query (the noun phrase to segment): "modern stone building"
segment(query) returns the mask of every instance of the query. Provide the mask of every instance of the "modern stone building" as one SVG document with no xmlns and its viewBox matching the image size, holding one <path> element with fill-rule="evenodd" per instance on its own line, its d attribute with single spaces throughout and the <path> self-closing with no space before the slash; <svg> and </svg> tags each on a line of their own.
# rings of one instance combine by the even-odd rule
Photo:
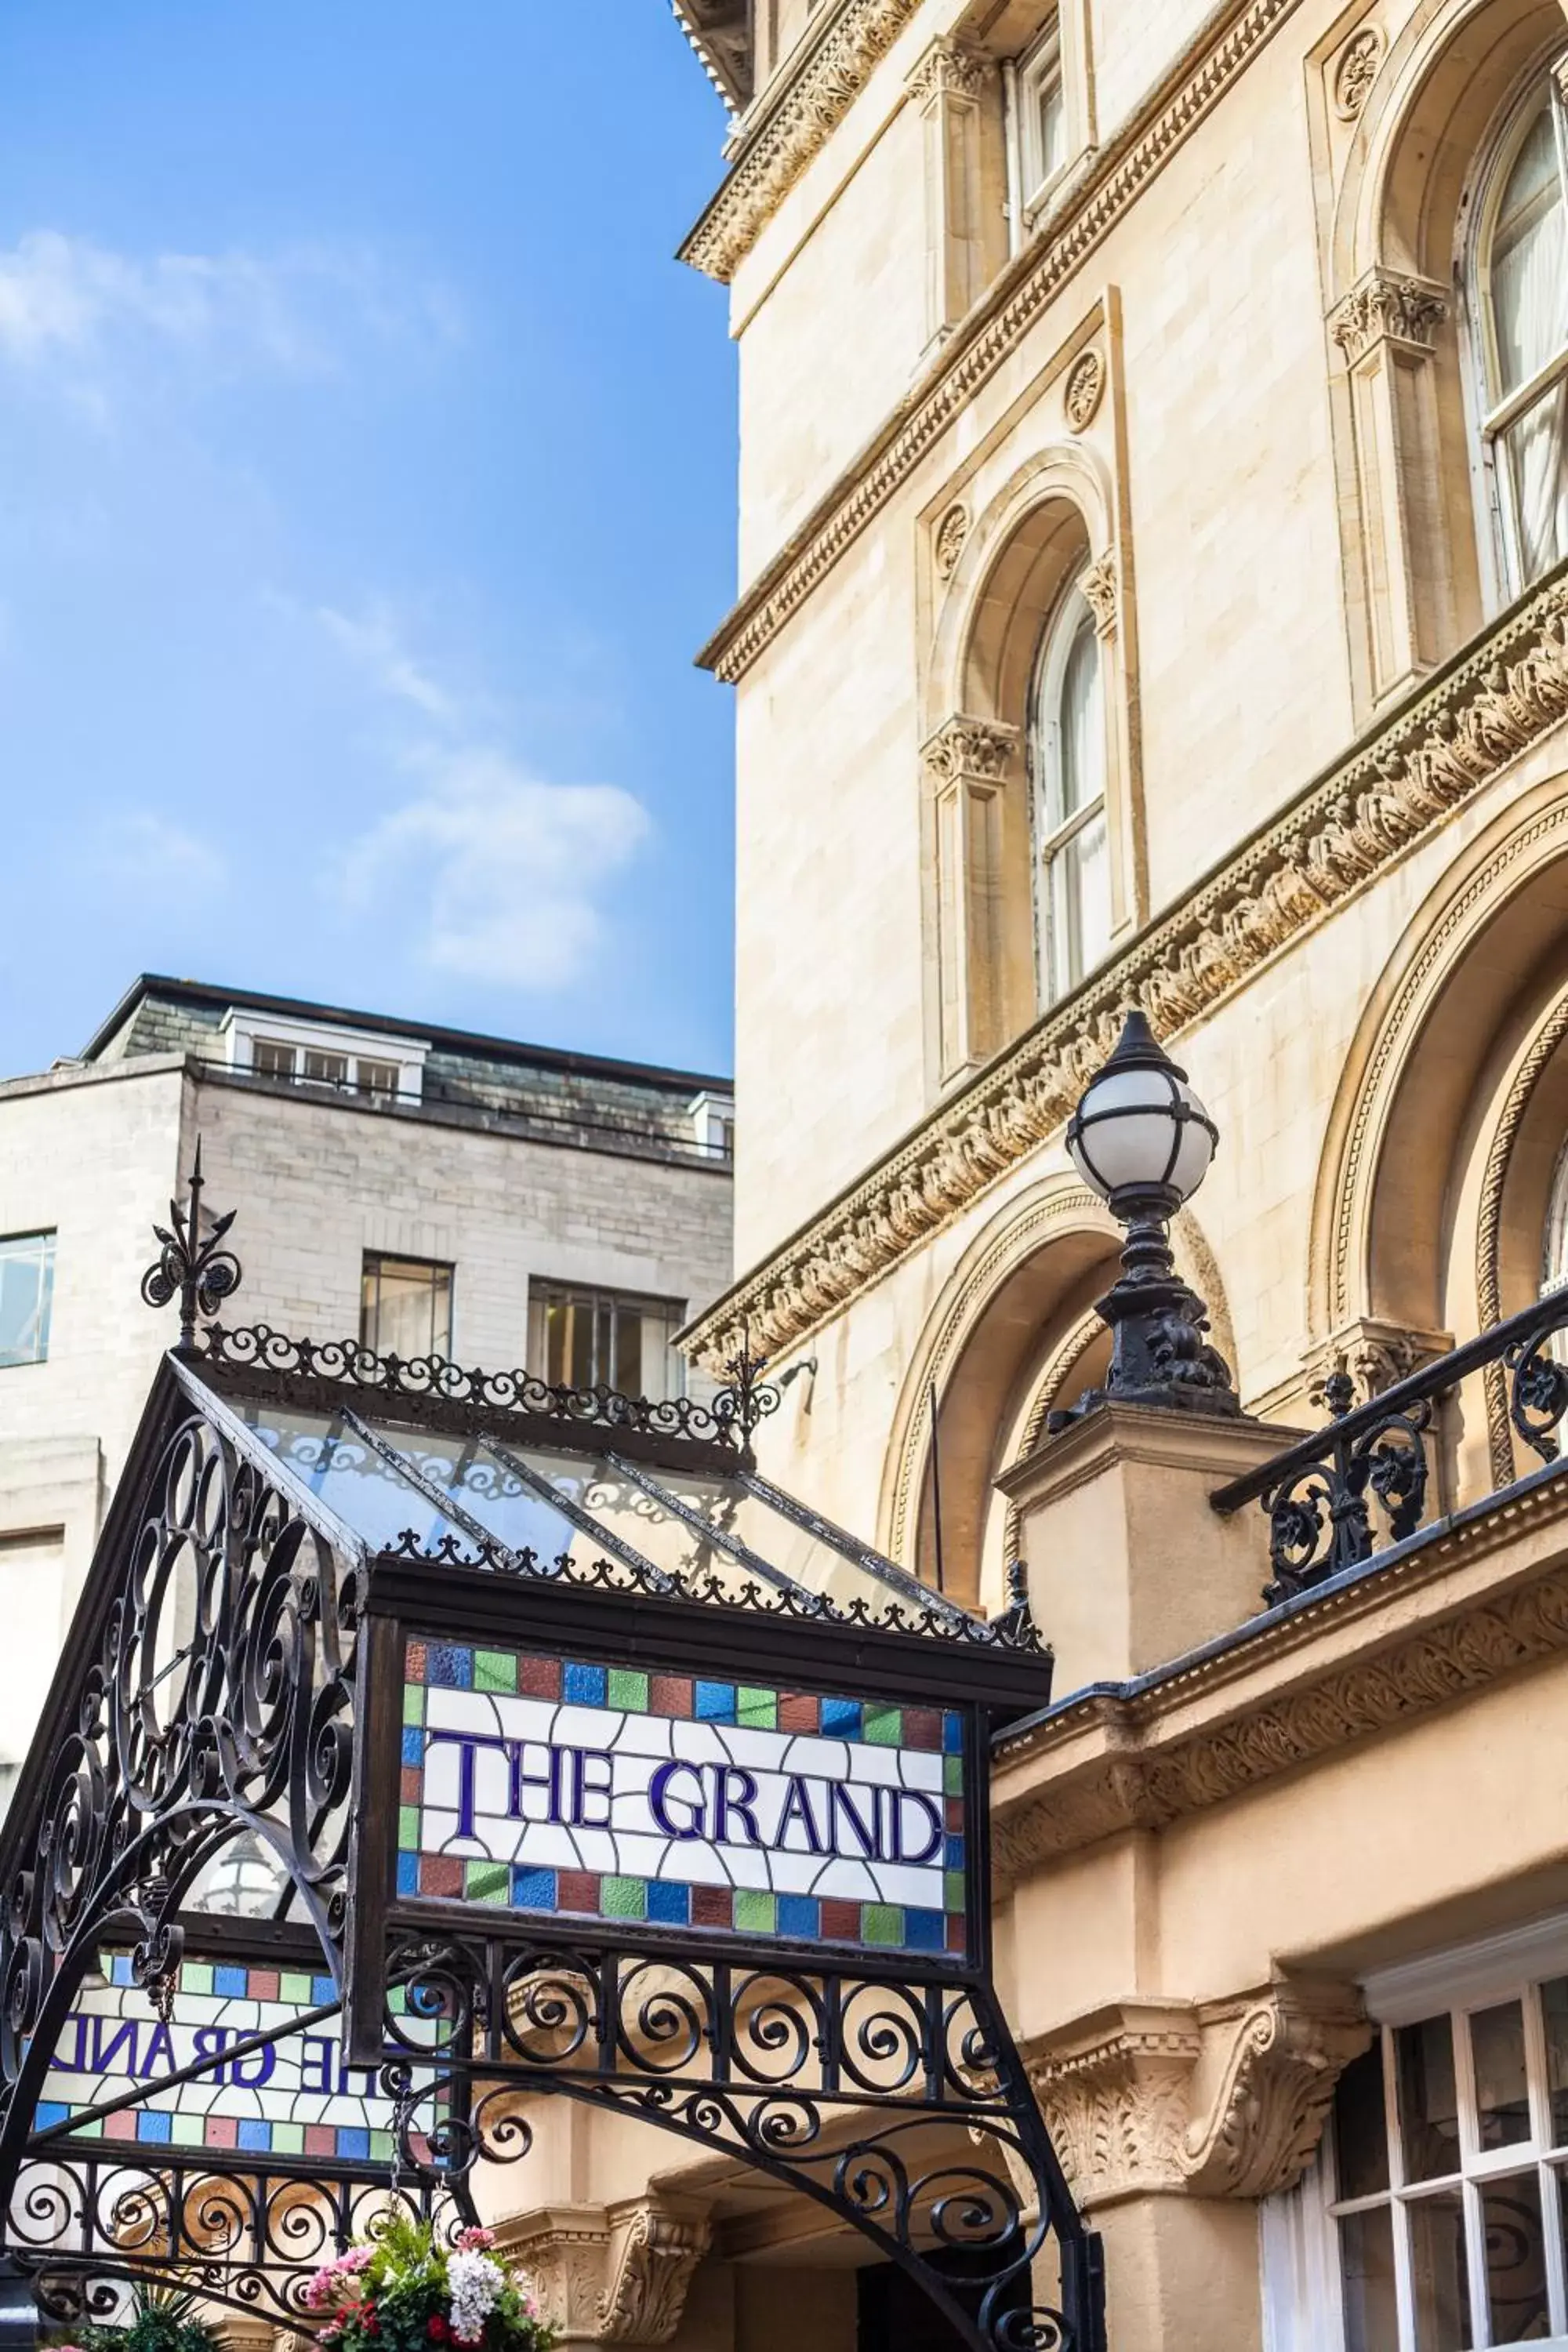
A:
<svg viewBox="0 0 1568 2352">
<path fill-rule="evenodd" d="M 997 1610 L 1016 1557 L 1058 1656 L 1052 1708 L 998 1751 L 994 1827 L 1006 2002 L 1078 2196 L 1105 2236 L 1113 2352 L 1408 2352 L 1568 2339 L 1568 1822 L 1558 1761 L 1568 1727 L 1568 1483 L 1504 1361 L 1458 1357 L 1448 1393 L 1407 1396 L 1405 1425 L 1349 1421 L 1271 1528 L 1255 1493 L 1222 1515 L 1209 1497 L 1344 1408 L 1467 1343 L 1563 1279 L 1568 1219 L 1568 12 L 1550 0 L 719 0 L 677 9 L 736 113 L 722 181 L 684 253 L 729 289 L 741 375 L 740 600 L 704 656 L 738 702 L 738 1284 L 695 1328 L 697 1360 L 714 1363 L 744 1328 L 798 1378 L 758 1442 L 769 1475 L 930 1578 L 935 1395 L 948 1587 Z M 1137 1003 L 1216 1119 L 1219 1153 L 1173 1239 L 1246 1408 L 1243 1421 L 1107 1407 L 1053 1436 L 1047 1419 L 1102 1377 L 1117 1229 L 1064 1151 L 1064 1122 Z M 731 2231 L 737 2260 L 795 2263 L 823 2344 L 854 2341 L 845 2242 L 791 2215 Z M 1563 1401 L 1545 1355 L 1519 1345 L 1548 1421 Z M 735 2351 L 772 2339 L 742 2300 Z"/>
<path fill-rule="evenodd" d="M 416 1357 L 432 1353 L 659 1397 L 681 1392 L 687 1373 L 671 1339 L 683 1319 L 710 1299 L 731 1274 L 731 1094 L 724 1079 L 606 1060 L 285 999 L 142 976 L 77 1057 L 0 1085 L 0 1775 L 15 1775 L 168 1330 L 137 1296 L 171 1197 L 182 1193 L 199 1136 L 210 1210 L 237 1213 L 232 1242 L 244 1265 L 243 1320 Z"/>
</svg>

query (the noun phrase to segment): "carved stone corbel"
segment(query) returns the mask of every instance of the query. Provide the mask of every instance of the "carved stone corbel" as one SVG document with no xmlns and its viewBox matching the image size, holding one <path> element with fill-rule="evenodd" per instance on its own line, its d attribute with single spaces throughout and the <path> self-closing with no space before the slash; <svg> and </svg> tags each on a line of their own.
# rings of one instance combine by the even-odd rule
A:
<svg viewBox="0 0 1568 2352">
<path fill-rule="evenodd" d="M 1311 1350 L 1304 1363 L 1309 1403 L 1330 1418 L 1368 1400 L 1452 1349 L 1452 1334 L 1397 1325 L 1383 1319 L 1363 1317 L 1341 1327 Z"/>
<path fill-rule="evenodd" d="M 1131 2001 L 1114 2004 L 1033 2046 L 1026 2059 L 1029 2076 L 1076 2199 L 1086 2211 L 1144 2194 L 1259 2199 L 1291 2186 L 1311 2158 L 1341 2072 L 1370 2042 L 1371 2032 L 1352 1987 L 1280 1981 L 1235 2001 L 1205 2005 Z"/>
<path fill-rule="evenodd" d="M 563 2345 L 661 2345 L 669 2341 L 678 2326 L 693 2273 L 711 2242 L 707 2208 L 696 2200 L 652 2193 L 608 2207 L 575 2204 L 537 2209 L 497 2226 L 497 2249 L 530 2276 L 544 2315 Z"/>
</svg>

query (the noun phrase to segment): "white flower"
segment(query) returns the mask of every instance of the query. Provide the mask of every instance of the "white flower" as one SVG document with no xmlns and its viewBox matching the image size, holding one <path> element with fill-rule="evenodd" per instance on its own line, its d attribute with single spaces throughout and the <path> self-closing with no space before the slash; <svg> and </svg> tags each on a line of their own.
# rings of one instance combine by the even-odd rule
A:
<svg viewBox="0 0 1568 2352">
<path fill-rule="evenodd" d="M 482 2337 L 486 2318 L 495 2305 L 505 2284 L 504 2273 L 497 2263 L 479 2250 L 463 2250 L 451 2254 L 447 2263 L 447 2280 L 451 2301 L 451 2322 L 454 2336 L 462 2344 L 475 2344 Z"/>
</svg>

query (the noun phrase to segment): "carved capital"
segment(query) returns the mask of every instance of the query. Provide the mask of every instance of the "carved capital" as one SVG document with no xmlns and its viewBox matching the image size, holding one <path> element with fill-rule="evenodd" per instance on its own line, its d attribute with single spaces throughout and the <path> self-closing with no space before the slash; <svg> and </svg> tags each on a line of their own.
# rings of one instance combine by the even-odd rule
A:
<svg viewBox="0 0 1568 2352">
<path fill-rule="evenodd" d="M 1372 2033 L 1352 1988 L 1281 1981 L 1237 2001 L 1221 2004 L 1125 2002 L 1103 2009 L 1063 2032 L 1034 2043 L 1026 2057 L 1028 2075 L 1076 2199 L 1087 2211 L 1134 2196 L 1155 2194 L 1258 2199 L 1291 2186 L 1311 2158 L 1341 2072 L 1368 2043 Z"/>
<path fill-rule="evenodd" d="M 1119 584 L 1115 554 L 1109 551 L 1084 572 L 1079 581 L 1079 587 L 1091 610 L 1097 635 L 1106 641 L 1116 633 L 1119 605 Z"/>
<path fill-rule="evenodd" d="M 1433 348 L 1436 328 L 1447 314 L 1447 299 L 1442 289 L 1432 282 L 1373 268 L 1340 302 L 1329 316 L 1330 333 L 1352 368 L 1381 342 L 1390 341 L 1415 351 L 1428 352 Z"/>
<path fill-rule="evenodd" d="M 1400 1326 L 1378 1318 L 1359 1318 L 1341 1327 L 1311 1351 L 1305 1362 L 1309 1401 L 1331 1419 L 1367 1401 L 1452 1349 L 1451 1333 Z"/>
<path fill-rule="evenodd" d="M 693 2273 L 711 2242 L 707 2209 L 696 2200 L 651 2194 L 609 2207 L 574 2205 L 537 2209 L 498 2226 L 498 2247 L 518 2270 L 528 2273 L 542 2314 L 564 2344 L 663 2345 L 676 2333 Z"/>
<path fill-rule="evenodd" d="M 928 774 L 938 783 L 949 782 L 962 776 L 986 782 L 1000 782 L 1005 777 L 1018 740 L 1018 730 L 997 722 L 956 715 L 947 720 L 922 746 L 921 759 Z"/>
<path fill-rule="evenodd" d="M 923 105 L 941 96 L 953 95 L 977 100 L 997 79 L 996 63 L 987 54 L 949 36 L 934 40 L 923 53 L 907 78 L 906 86 L 913 101 Z"/>
</svg>

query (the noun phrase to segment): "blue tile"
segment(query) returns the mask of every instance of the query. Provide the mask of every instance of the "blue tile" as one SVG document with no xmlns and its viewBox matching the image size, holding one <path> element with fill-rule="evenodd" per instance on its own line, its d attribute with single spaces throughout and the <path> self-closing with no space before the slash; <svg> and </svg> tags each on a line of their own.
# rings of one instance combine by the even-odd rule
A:
<svg viewBox="0 0 1568 2352">
<path fill-rule="evenodd" d="M 412 1853 L 399 1853 L 397 1860 L 396 1892 L 401 1895 L 418 1895 L 418 1882 L 419 1855 Z M 321 1996 L 317 1996 L 318 2002 Z"/>
<path fill-rule="evenodd" d="M 213 1979 L 213 1990 L 215 1995 L 226 1998 L 246 1998 L 247 1994 L 247 1972 L 245 1968 L 229 1965 L 215 1966 Z"/>
<path fill-rule="evenodd" d="M 563 1667 L 563 1697 L 565 1702 L 598 1706 L 606 1704 L 607 1675 L 605 1667 L 568 1662 Z"/>
<path fill-rule="evenodd" d="M 965 1867 L 964 1852 L 964 1839 L 962 1833 L 950 1833 L 944 1838 L 943 1866 L 945 1870 L 961 1871 Z"/>
<path fill-rule="evenodd" d="M 169 2113 L 142 2109 L 137 2115 L 137 2138 L 141 2143 L 168 2144 L 172 2137 L 172 2116 Z"/>
<path fill-rule="evenodd" d="M 962 1755 L 963 1747 L 963 1718 L 959 1713 L 952 1711 L 944 1712 L 942 1746 L 945 1753 Z"/>
<path fill-rule="evenodd" d="M 512 1870 L 510 1900 L 514 1907 L 550 1913 L 555 1912 L 559 1906 L 557 1873 L 553 1870 L 519 1867 Z"/>
<path fill-rule="evenodd" d="M 337 2153 L 340 2158 L 357 2160 L 368 2159 L 370 2153 L 370 2132 L 363 2128 L 343 2126 L 339 2128 L 337 2138 Z"/>
<path fill-rule="evenodd" d="M 239 2149 L 258 2152 L 269 2152 L 271 2145 L 271 2125 L 267 2121 L 252 2118 L 241 2118 L 237 2124 L 237 2143 Z"/>
<path fill-rule="evenodd" d="M 839 1698 L 825 1698 L 821 1702 L 820 1718 L 821 1731 L 826 1736 L 836 1736 L 851 1741 L 859 1738 L 862 1726 L 862 1708 L 859 1703 Z"/>
<path fill-rule="evenodd" d="M 647 1916 L 650 1923 L 682 1926 L 689 1924 L 690 1889 L 686 1884 L 651 1880 L 647 1883 Z"/>
<path fill-rule="evenodd" d="M 134 1984 L 132 1958 L 128 1956 L 121 1954 L 113 1958 L 110 1972 L 110 1979 L 116 1986 L 130 1987 Z"/>
<path fill-rule="evenodd" d="M 905 1930 L 903 1941 L 907 1948 L 928 1951 L 942 1951 L 945 1947 L 946 1925 L 942 1912 L 910 1908 L 905 1910 Z"/>
<path fill-rule="evenodd" d="M 33 2128 L 37 2131 L 47 2129 L 66 2120 L 70 2112 L 69 2107 L 65 2103 L 46 2101 L 38 2104 L 35 2110 Z"/>
<path fill-rule="evenodd" d="M 424 1731 L 420 1726 L 409 1726 L 403 1728 L 401 1759 L 404 1766 L 421 1767 L 425 1759 Z"/>
<path fill-rule="evenodd" d="M 777 1922 L 778 1931 L 782 1936 L 814 1940 L 820 1938 L 820 1907 L 817 1898 L 799 1895 L 781 1895 L 778 1902 Z"/>
<path fill-rule="evenodd" d="M 311 2006 L 322 2006 L 338 1999 L 333 1980 L 330 1975 L 318 1975 L 311 1978 Z"/>
<path fill-rule="evenodd" d="M 461 1645 L 431 1643 L 427 1653 L 427 1683 L 431 1685 L 467 1689 L 472 1687 L 473 1654 L 470 1648 Z"/>
<path fill-rule="evenodd" d="M 737 1693 L 733 1684 L 699 1680 L 694 1685 L 694 1711 L 697 1717 L 718 1722 L 731 1723 L 736 1720 Z"/>
</svg>

